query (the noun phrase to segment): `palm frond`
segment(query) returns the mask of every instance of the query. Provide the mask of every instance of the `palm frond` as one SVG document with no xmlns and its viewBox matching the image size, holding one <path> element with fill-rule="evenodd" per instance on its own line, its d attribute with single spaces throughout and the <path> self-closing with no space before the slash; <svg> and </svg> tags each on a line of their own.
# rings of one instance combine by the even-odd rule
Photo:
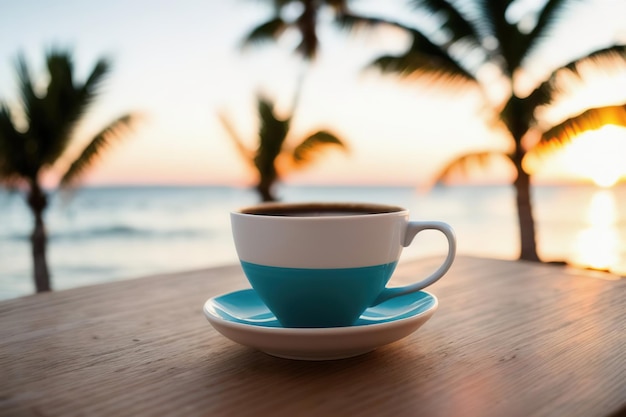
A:
<svg viewBox="0 0 626 417">
<path fill-rule="evenodd" d="M 563 88 L 559 84 L 559 75 L 565 71 L 579 78 L 583 77 L 579 69 L 583 64 L 590 64 L 600 68 L 608 68 L 612 64 L 617 65 L 622 64 L 621 68 L 626 67 L 626 45 L 615 45 L 592 52 L 582 57 L 577 58 L 552 72 L 546 81 L 543 82 L 529 95 L 528 99 L 533 108 L 552 104 L 557 95 L 563 92 Z M 532 121 L 535 121 L 533 116 Z"/>
<path fill-rule="evenodd" d="M 527 50 L 523 46 L 524 42 L 523 35 L 519 30 L 515 22 L 510 22 L 506 12 L 512 2 L 510 0 L 502 1 L 481 0 L 481 14 L 485 21 L 491 26 L 490 42 L 496 44 L 491 57 L 503 73 L 510 79 L 526 56 Z"/>
<path fill-rule="evenodd" d="M 572 140 L 576 136 L 586 131 L 596 130 L 606 125 L 613 125 L 626 127 L 626 104 L 622 105 L 607 106 L 589 109 L 554 126 L 550 129 L 543 133 L 539 143 L 540 147 L 548 144 L 559 143 L 566 143 Z"/>
<path fill-rule="evenodd" d="M 296 165 L 302 165 L 310 162 L 316 153 L 329 146 L 336 146 L 345 150 L 347 149 L 346 144 L 333 134 L 327 131 L 321 130 L 305 138 L 293 151 L 293 160 Z"/>
<path fill-rule="evenodd" d="M 110 68 L 108 61 L 102 59 L 97 62 L 84 83 L 78 83 L 72 80 L 73 69 L 71 57 L 68 52 L 59 52 L 53 51 L 48 57 L 48 66 L 51 77 L 44 103 L 48 117 L 47 126 L 48 131 L 46 135 L 42 135 L 43 146 L 42 163 L 52 165 L 61 157 L 68 147 L 75 129 L 99 93 L 99 88 Z"/>
<path fill-rule="evenodd" d="M 83 89 L 83 93 L 87 94 L 95 92 L 98 87 L 103 80 L 108 74 L 111 70 L 111 65 L 109 61 L 102 59 L 100 59 L 96 64 L 90 74 L 87 78 L 84 84 Z"/>
<path fill-rule="evenodd" d="M 253 153 L 244 143 L 243 139 L 239 135 L 233 125 L 224 113 L 218 111 L 217 117 L 220 122 L 224 128 L 235 145 L 237 150 L 243 158 L 243 159 L 249 163 L 253 163 Z"/>
<path fill-rule="evenodd" d="M 440 31 L 450 38 L 446 43 L 449 45 L 461 41 L 480 47 L 482 39 L 491 33 L 491 22 L 485 18 L 479 6 L 480 2 L 462 2 L 458 1 L 454 2 L 445 0 L 412 0 L 412 5 L 419 13 L 436 19 L 440 24 Z"/>
<path fill-rule="evenodd" d="M 394 21 L 378 17 L 374 17 L 362 15 L 358 15 L 347 11 L 338 14 L 337 15 L 333 22 L 341 29 L 350 32 L 356 32 L 363 29 L 373 29 L 380 26 L 387 26 L 406 30 L 406 26 Z"/>
<path fill-rule="evenodd" d="M 15 182 L 19 178 L 23 176 L 31 176 L 35 173 L 29 168 L 30 166 L 27 156 L 27 152 L 24 148 L 27 143 L 23 133 L 17 130 L 13 122 L 9 108 L 4 103 L 0 103 L 0 183 L 6 184 Z"/>
<path fill-rule="evenodd" d="M 568 6 L 570 6 L 577 0 L 549 0 L 538 14 L 535 27 L 525 36 L 525 43 L 524 48 L 527 54 L 528 54 L 549 37 L 549 32 L 558 21 L 562 18 L 562 14 Z"/>
<path fill-rule="evenodd" d="M 467 176 L 472 168 L 486 168 L 497 160 L 506 160 L 512 163 L 512 159 L 510 155 L 504 152 L 498 151 L 480 151 L 462 155 L 450 162 L 442 168 L 435 178 L 435 183 L 443 183 L 455 173 L 459 173 Z"/>
<path fill-rule="evenodd" d="M 41 98 L 37 96 L 29 67 L 23 54 L 19 54 L 16 63 L 16 71 L 18 78 L 18 86 L 20 94 L 21 106 L 28 126 L 30 127 L 32 121 L 40 120 L 44 115 L 41 103 Z"/>
<path fill-rule="evenodd" d="M 611 65 L 626 64 L 626 45 L 613 45 L 606 48 L 594 51 L 586 55 L 576 59 L 563 66 L 563 68 L 569 71 L 580 78 L 582 75 L 579 70 L 580 66 L 588 63 L 600 67 L 607 67 Z"/>
<path fill-rule="evenodd" d="M 253 45 L 257 45 L 276 40 L 281 36 L 288 27 L 288 23 L 283 20 L 280 16 L 276 16 L 268 21 L 256 27 L 245 36 L 242 44 L 242 48 Z"/>
<path fill-rule="evenodd" d="M 110 147 L 113 141 L 121 139 L 129 133 L 138 120 L 139 116 L 134 114 L 127 114 L 120 117 L 106 127 L 92 139 L 90 143 L 85 147 L 81 154 L 70 166 L 68 170 L 61 178 L 60 185 L 63 188 L 68 188 L 77 183 L 82 175 L 98 158 L 106 149 Z"/>
<path fill-rule="evenodd" d="M 468 65 L 478 68 L 480 65 L 474 65 L 466 58 L 470 55 L 475 58 L 479 50 L 482 64 L 489 53 L 482 45 L 481 35 L 478 29 L 461 14 L 455 7 L 444 0 L 414 1 L 422 14 L 435 16 L 442 23 L 438 33 L 445 34 L 446 41 L 433 42 L 428 35 L 420 30 L 392 20 L 345 13 L 336 17 L 336 21 L 344 28 L 351 30 L 367 27 L 369 28 L 382 25 L 398 28 L 412 37 L 412 43 L 408 51 L 401 55 L 388 55 L 380 57 L 368 66 L 378 68 L 385 72 L 397 73 L 404 76 L 410 75 L 418 72 L 450 76 L 445 78 L 459 78 L 475 81 L 475 74 L 468 70 Z"/>
<path fill-rule="evenodd" d="M 430 41 L 427 37 L 415 30 L 409 31 L 413 37 L 413 43 L 409 50 L 403 54 L 398 56 L 394 56 L 388 55 L 380 57 L 373 62 L 370 66 L 377 68 L 384 72 L 396 73 L 404 77 L 406 77 L 416 74 L 430 74 L 449 81 L 454 80 L 460 80 L 472 82 L 476 82 L 475 76 L 470 72 L 455 58 L 446 50 Z"/>
</svg>

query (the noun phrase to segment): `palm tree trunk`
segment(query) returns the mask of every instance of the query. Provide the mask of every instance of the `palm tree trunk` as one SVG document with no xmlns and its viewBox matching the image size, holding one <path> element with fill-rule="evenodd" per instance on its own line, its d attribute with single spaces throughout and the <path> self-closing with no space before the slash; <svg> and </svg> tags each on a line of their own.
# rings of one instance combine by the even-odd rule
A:
<svg viewBox="0 0 626 417">
<path fill-rule="evenodd" d="M 265 178 L 260 180 L 256 188 L 256 189 L 260 196 L 263 202 L 273 202 L 278 201 L 272 191 L 274 183 L 274 180 L 270 180 Z"/>
<path fill-rule="evenodd" d="M 516 153 L 514 162 L 517 173 L 517 177 L 514 182 L 516 193 L 516 197 L 521 245 L 519 259 L 524 260 L 539 262 L 540 260 L 537 253 L 536 245 L 535 224 L 532 212 L 531 196 L 530 189 L 530 175 L 522 169 L 523 150 L 519 149 Z"/>
<path fill-rule="evenodd" d="M 304 10 L 297 23 L 302 37 L 302 42 L 300 46 L 301 52 L 306 60 L 314 59 L 318 48 L 318 40 L 316 32 L 317 10 L 319 6 L 314 0 L 304 0 L 303 2 Z"/>
<path fill-rule="evenodd" d="M 34 271 L 34 279 L 37 292 L 51 291 L 50 278 L 46 255 L 47 238 L 43 218 L 43 213 L 47 205 L 47 198 L 40 186 L 35 179 L 30 182 L 31 189 L 28 196 L 28 204 L 34 216 L 35 223 L 31 238 L 31 243 Z"/>
<path fill-rule="evenodd" d="M 536 247 L 535 224 L 532 212 L 532 206 L 530 188 L 530 175 L 524 170 L 522 162 L 527 152 L 522 145 L 524 136 L 529 132 L 529 114 L 532 114 L 533 109 L 528 107 L 528 102 L 514 95 L 512 95 L 504 109 L 501 116 L 514 140 L 515 146 L 514 153 L 512 159 L 516 172 L 517 176 L 514 182 L 518 215 L 518 219 L 521 245 L 519 259 L 531 261 L 540 262 Z"/>
</svg>

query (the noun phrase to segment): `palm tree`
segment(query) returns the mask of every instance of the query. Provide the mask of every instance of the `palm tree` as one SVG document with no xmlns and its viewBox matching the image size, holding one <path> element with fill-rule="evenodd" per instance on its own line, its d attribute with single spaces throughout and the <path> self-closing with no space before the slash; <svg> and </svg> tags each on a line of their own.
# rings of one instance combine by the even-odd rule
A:
<svg viewBox="0 0 626 417">
<path fill-rule="evenodd" d="M 293 100 L 292 109 L 297 107 L 306 77 L 312 61 L 316 58 L 320 46 L 320 42 L 317 32 L 317 28 L 320 24 L 320 15 L 325 11 L 329 11 L 338 23 L 337 17 L 348 13 L 348 0 L 266 0 L 267 3 L 271 3 L 273 10 L 271 17 L 251 30 L 243 39 L 242 47 L 257 46 L 270 42 L 276 42 L 287 32 L 295 30 L 301 38 L 295 49 L 296 54 L 304 60 L 297 78 Z"/>
<path fill-rule="evenodd" d="M 235 143 L 244 160 L 251 162 L 259 177 L 256 188 L 263 201 L 276 201 L 272 187 L 279 178 L 277 162 L 280 156 L 287 156 L 289 169 L 297 169 L 309 162 L 311 152 L 331 144 L 345 148 L 345 144 L 335 136 L 325 131 L 320 131 L 307 137 L 297 146 L 291 149 L 283 148 L 295 110 L 298 106 L 306 75 L 311 62 L 315 59 L 319 48 L 319 39 L 317 33 L 320 11 L 328 8 L 336 14 L 345 12 L 347 0 L 266 0 L 273 7 L 273 13 L 269 19 L 255 27 L 244 37 L 242 45 L 244 48 L 252 45 L 257 46 L 265 43 L 278 41 L 285 32 L 296 31 L 301 37 L 295 51 L 305 62 L 298 76 L 294 95 L 288 117 L 282 121 L 275 115 L 272 102 L 262 97 L 257 99 L 260 121 L 258 141 L 258 148 L 254 151 L 246 147 L 229 121 L 222 113 L 218 116 Z"/>
<path fill-rule="evenodd" d="M 295 51 L 307 61 L 314 59 L 319 48 L 319 39 L 316 30 L 319 20 L 319 15 L 322 10 L 327 8 L 336 14 L 342 14 L 347 12 L 347 0 L 267 0 L 272 3 L 273 13 L 270 18 L 250 31 L 244 40 L 244 46 L 263 43 L 269 41 L 275 41 L 290 29 L 297 31 L 301 39 Z M 290 20 L 284 10 L 289 7 L 301 8 L 300 12 L 295 14 Z"/>
<path fill-rule="evenodd" d="M 238 150 L 244 159 L 249 162 L 258 173 L 258 182 L 255 188 L 263 201 L 276 201 L 276 197 L 273 191 L 273 186 L 286 172 L 280 172 L 277 161 L 282 157 L 285 161 L 283 169 L 287 171 L 300 168 L 312 162 L 320 150 L 329 146 L 335 146 L 346 150 L 346 144 L 329 131 L 319 130 L 298 141 L 296 146 L 288 146 L 287 141 L 293 116 L 293 111 L 283 120 L 275 114 L 273 102 L 263 97 L 257 97 L 257 103 L 259 118 L 258 147 L 254 150 L 249 148 L 239 135 L 233 125 L 224 114 L 220 114 L 219 118 L 228 133 L 236 145 Z"/>
<path fill-rule="evenodd" d="M 17 72 L 21 97 L 20 104 L 14 114 L 6 102 L 0 102 L 0 184 L 25 191 L 27 203 L 34 217 L 34 227 L 31 237 L 36 292 L 51 291 L 50 275 L 46 258 L 47 239 L 43 214 L 49 201 L 41 182 L 43 173 L 55 167 L 55 163 L 63 157 L 72 141 L 74 132 L 98 94 L 98 88 L 110 69 L 109 61 L 102 59 L 97 62 L 84 82 L 76 81 L 71 54 L 65 51 L 52 50 L 46 54 L 47 78 L 45 86 L 41 86 L 38 79 L 33 78 L 23 54 L 18 56 Z M 120 117 L 101 130 L 88 144 L 61 177 L 60 186 L 66 188 L 75 185 L 81 176 L 110 144 L 112 140 L 123 137 L 136 119 L 135 115 L 127 114 Z"/>
<path fill-rule="evenodd" d="M 530 174 L 523 166 L 524 158 L 542 132 L 536 110 L 542 106 L 549 105 L 558 93 L 558 87 L 554 75 L 538 85 L 527 95 L 516 86 L 517 77 L 531 60 L 538 46 L 558 41 L 549 36 L 554 24 L 559 22 L 563 10 L 573 4 L 576 0 L 548 0 L 532 17 L 535 23 L 532 28 L 525 25 L 528 19 L 517 22 L 511 21 L 509 14 L 513 0 L 467 1 L 437 0 L 413 0 L 412 4 L 418 14 L 436 19 L 441 29 L 434 31 L 411 26 L 388 20 L 383 20 L 388 24 L 405 30 L 413 39 L 409 47 L 403 54 L 382 56 L 373 63 L 386 72 L 398 73 L 404 76 L 430 75 L 432 79 L 446 83 L 461 82 L 479 86 L 486 93 L 489 89 L 489 83 L 479 80 L 479 71 L 487 66 L 498 69 L 498 77 L 506 81 L 509 93 L 502 102 L 489 103 L 505 132 L 512 141 L 512 152 L 502 155 L 512 163 L 517 175 L 513 183 L 516 193 L 521 248 L 519 259 L 539 261 L 536 248 L 535 225 L 532 211 L 530 189 Z M 578 62 L 609 57 L 624 58 L 625 46 L 615 45 L 579 58 L 564 68 L 576 68 Z M 469 161 L 486 161 L 495 153 L 488 150 L 462 156 L 452 164 L 461 166 Z M 355 17 L 347 13 L 339 17 L 345 26 L 350 27 L 368 21 L 364 16 Z M 594 25 L 590 24 L 579 30 L 593 30 Z M 372 23 L 380 23 L 383 19 L 373 19 Z"/>
</svg>

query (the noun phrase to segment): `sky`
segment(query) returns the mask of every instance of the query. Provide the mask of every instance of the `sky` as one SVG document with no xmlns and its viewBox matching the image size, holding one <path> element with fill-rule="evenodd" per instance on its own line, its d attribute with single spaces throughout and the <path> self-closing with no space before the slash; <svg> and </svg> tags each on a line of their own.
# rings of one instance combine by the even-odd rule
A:
<svg viewBox="0 0 626 417">
<path fill-rule="evenodd" d="M 217 118 L 218 111 L 227 116 L 250 147 L 254 147 L 256 130 L 255 97 L 260 91 L 276 100 L 279 111 L 289 107 L 302 64 L 292 53 L 294 38 L 287 36 L 277 44 L 244 50 L 239 46 L 246 32 L 271 15 L 266 2 L 250 0 L 179 0 L 175 2 L 136 0 L 78 1 L 0 0 L 0 99 L 14 104 L 17 98 L 14 64 L 18 52 L 23 52 L 34 70 L 42 74 L 44 52 L 53 46 L 72 50 L 78 75 L 82 80 L 100 57 L 111 58 L 114 67 L 99 97 L 77 133 L 67 158 L 45 181 L 54 185 L 59 173 L 97 131 L 123 113 L 138 112 L 144 116 L 132 135 L 115 145 L 84 179 L 87 184 L 252 184 L 253 172 L 243 160 Z M 408 40 L 400 32 L 379 30 L 348 35 L 324 26 L 319 32 L 321 40 L 321 55 L 307 72 L 300 105 L 294 119 L 292 140 L 324 127 L 348 142 L 348 153 L 329 149 L 318 162 L 284 179 L 298 183 L 389 184 L 429 185 L 443 165 L 458 155 L 475 150 L 490 149 L 506 150 L 510 143 L 490 127 L 477 89 L 449 91 L 423 81 L 411 83 L 363 69 L 370 60 L 384 52 L 400 52 Z M 529 66 L 528 79 L 542 78 L 547 70 L 589 51 L 617 41 L 626 42 L 625 0 L 593 0 L 593 7 L 573 9 L 567 19 L 571 24 L 554 33 L 556 47 L 538 51 L 534 64 Z M 590 102 L 609 103 L 626 101 L 626 70 L 623 75 L 605 74 L 593 78 L 592 88 L 582 89 L 547 117 L 557 120 Z M 547 181 L 578 175 L 583 171 L 562 156 L 539 167 L 536 177 Z M 476 178 L 480 181 L 509 181 L 513 173 L 503 164 Z M 391 14 L 398 11 L 387 2 L 367 0 L 356 3 L 365 11 Z M 517 9 L 535 8 L 542 0 L 518 0 Z M 626 147 L 619 144 L 603 152 L 626 154 Z M 612 131 L 611 137 L 622 137 L 625 131 Z M 579 158 L 589 158 L 589 153 L 576 151 Z"/>
</svg>

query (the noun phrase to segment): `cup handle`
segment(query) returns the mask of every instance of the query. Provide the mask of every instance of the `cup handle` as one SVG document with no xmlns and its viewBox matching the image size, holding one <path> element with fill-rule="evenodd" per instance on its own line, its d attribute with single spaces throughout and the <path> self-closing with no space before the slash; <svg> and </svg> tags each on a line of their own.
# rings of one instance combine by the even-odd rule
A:
<svg viewBox="0 0 626 417">
<path fill-rule="evenodd" d="M 434 221 L 428 222 L 411 221 L 407 225 L 406 233 L 403 245 L 405 247 L 409 246 L 417 234 L 424 230 L 437 230 L 442 232 L 447 239 L 448 245 L 448 253 L 444 261 L 436 271 L 423 280 L 416 283 L 401 287 L 385 288 L 377 298 L 372 306 L 379 304 L 389 299 L 402 295 L 418 291 L 432 284 L 441 278 L 448 270 L 452 264 L 456 254 L 456 239 L 454 231 L 447 223 Z"/>
</svg>

